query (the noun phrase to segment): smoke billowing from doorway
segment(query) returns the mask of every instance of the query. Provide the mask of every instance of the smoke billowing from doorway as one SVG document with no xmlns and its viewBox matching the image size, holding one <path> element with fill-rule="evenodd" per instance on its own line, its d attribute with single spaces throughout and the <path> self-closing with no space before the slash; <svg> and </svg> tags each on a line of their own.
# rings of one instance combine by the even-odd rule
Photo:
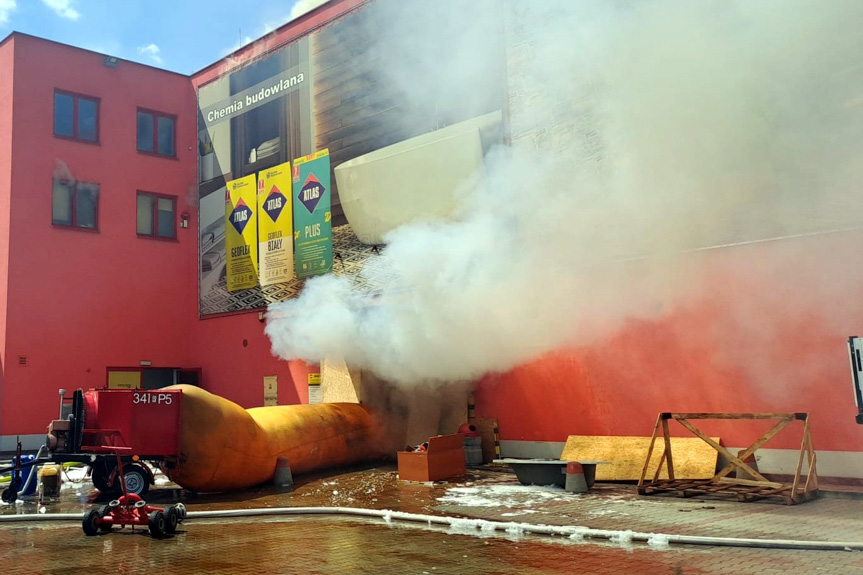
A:
<svg viewBox="0 0 863 575">
<path fill-rule="evenodd" d="M 484 174 L 463 185 L 461 208 L 455 219 L 416 222 L 389 233 L 383 255 L 368 264 L 367 274 L 398 278 L 374 301 L 353 292 L 348 281 L 335 275 L 313 278 L 298 298 L 272 306 L 267 331 L 278 357 L 313 360 L 336 356 L 397 383 L 470 380 L 489 372 L 506 370 L 549 351 L 568 345 L 586 345 L 612 334 L 628 319 L 660 317 L 705 295 L 701 249 L 855 227 L 863 214 L 852 196 L 863 172 L 858 156 L 863 140 L 863 67 L 859 63 L 863 4 L 852 0 L 824 3 L 788 0 L 691 2 L 683 0 L 619 1 L 515 0 L 487 2 L 486 17 L 502 21 L 477 23 L 476 30 L 503 34 L 507 67 L 505 107 L 512 143 L 487 155 Z M 418 102 L 428 98 L 429 86 L 447 87 L 457 71 L 484 69 L 486 62 L 471 60 L 491 40 L 480 34 L 457 37 L 459 59 L 439 64 L 437 78 L 417 62 L 433 61 L 445 21 L 459 17 L 460 2 L 446 2 L 432 15 L 419 3 L 401 3 L 382 27 L 412 31 L 386 46 L 386 53 L 407 55 L 387 60 L 386 80 L 397 83 L 405 98 Z M 471 105 L 471 93 L 440 89 L 439 95 Z M 428 25 L 403 26 L 412 17 Z"/>
</svg>

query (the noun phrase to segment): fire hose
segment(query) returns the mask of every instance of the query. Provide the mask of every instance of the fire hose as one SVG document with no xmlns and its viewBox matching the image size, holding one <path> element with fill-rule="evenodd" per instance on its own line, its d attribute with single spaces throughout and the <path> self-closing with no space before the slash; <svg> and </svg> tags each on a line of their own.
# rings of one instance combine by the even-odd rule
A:
<svg viewBox="0 0 863 575">
<path fill-rule="evenodd" d="M 342 515 L 380 518 L 390 525 L 394 520 L 447 526 L 461 534 L 491 534 L 499 531 L 518 535 L 529 534 L 567 537 L 574 540 L 591 539 L 605 539 L 617 543 L 643 542 L 656 547 L 664 547 L 671 544 L 807 550 L 829 550 L 838 551 L 863 550 L 863 542 L 855 542 L 713 537 L 597 529 L 581 526 L 563 526 L 494 521 L 419 514 L 386 510 L 343 507 L 284 507 L 278 508 L 243 509 L 188 512 L 187 519 L 241 518 L 248 517 L 294 515 Z M 18 522 L 81 521 L 82 517 L 80 513 L 60 514 L 24 514 L 0 516 L 0 524 Z"/>
</svg>

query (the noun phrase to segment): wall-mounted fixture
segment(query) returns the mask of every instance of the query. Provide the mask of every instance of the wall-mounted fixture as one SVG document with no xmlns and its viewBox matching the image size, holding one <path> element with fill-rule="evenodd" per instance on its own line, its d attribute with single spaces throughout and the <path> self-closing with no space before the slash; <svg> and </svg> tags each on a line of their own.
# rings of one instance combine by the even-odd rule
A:
<svg viewBox="0 0 863 575">
<path fill-rule="evenodd" d="M 180 223 L 180 227 L 184 228 L 188 228 L 188 227 L 190 216 L 189 214 L 184 212 L 185 213 L 182 213 L 180 217 L 181 219 Z"/>
<path fill-rule="evenodd" d="M 141 366 L 151 366 L 151 364 L 152 364 L 150 360 L 141 360 L 140 363 Z"/>
<path fill-rule="evenodd" d="M 103 62 L 105 66 L 110 68 L 114 68 L 117 66 L 118 62 L 119 61 L 117 57 L 111 56 L 105 56 Z"/>
</svg>

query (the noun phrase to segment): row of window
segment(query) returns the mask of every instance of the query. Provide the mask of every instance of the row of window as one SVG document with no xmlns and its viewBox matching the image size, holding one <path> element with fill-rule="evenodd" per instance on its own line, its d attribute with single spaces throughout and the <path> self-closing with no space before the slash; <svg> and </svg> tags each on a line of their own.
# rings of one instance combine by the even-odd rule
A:
<svg viewBox="0 0 863 575">
<path fill-rule="evenodd" d="M 53 186 L 52 211 L 52 223 L 56 226 L 60 226 L 87 230 L 98 231 L 99 184 L 83 182 L 73 182 L 55 178 Z M 176 239 L 176 197 L 138 191 L 137 196 L 137 232 L 138 236 L 172 239 Z"/>
<path fill-rule="evenodd" d="M 100 100 L 97 98 L 56 90 L 54 96 L 54 136 L 92 143 L 99 143 L 99 114 Z M 176 157 L 176 116 L 138 108 L 137 113 L 137 151 L 169 157 Z"/>
</svg>

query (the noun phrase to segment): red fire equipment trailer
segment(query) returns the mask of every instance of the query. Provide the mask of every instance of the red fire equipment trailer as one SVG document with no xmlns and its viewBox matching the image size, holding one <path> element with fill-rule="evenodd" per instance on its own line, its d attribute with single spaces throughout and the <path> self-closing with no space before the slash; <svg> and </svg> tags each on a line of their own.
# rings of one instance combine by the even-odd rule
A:
<svg viewBox="0 0 863 575">
<path fill-rule="evenodd" d="M 70 413 L 67 418 L 52 421 L 48 428 L 47 445 L 52 460 L 59 463 L 72 462 L 84 463 L 90 467 L 94 486 L 101 492 L 119 494 L 122 490 L 121 475 L 129 495 L 144 496 L 154 481 L 153 472 L 145 462 L 170 467 L 175 464 L 179 455 L 182 390 L 172 390 L 103 389 L 83 391 L 79 389 L 73 393 Z M 119 448 L 122 453 L 110 453 L 109 448 Z"/>
</svg>

